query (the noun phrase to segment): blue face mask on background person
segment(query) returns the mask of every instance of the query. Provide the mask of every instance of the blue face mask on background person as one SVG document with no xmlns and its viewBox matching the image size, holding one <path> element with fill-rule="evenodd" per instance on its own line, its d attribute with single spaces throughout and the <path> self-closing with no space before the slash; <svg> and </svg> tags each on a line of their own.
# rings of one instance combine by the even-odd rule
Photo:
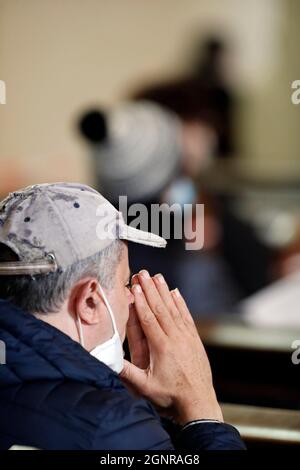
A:
<svg viewBox="0 0 300 470">
<path fill-rule="evenodd" d="M 177 203 L 183 208 L 185 204 L 194 204 L 197 199 L 197 193 L 195 185 L 192 179 L 188 177 L 184 176 L 180 176 L 174 180 L 168 188 L 165 193 L 165 202 L 170 205 Z"/>
<path fill-rule="evenodd" d="M 94 348 L 90 353 L 93 356 L 105 364 L 109 367 L 115 372 L 119 374 L 123 368 L 124 359 L 124 355 L 122 343 L 119 333 L 116 326 L 115 318 L 110 305 L 106 296 L 100 284 L 98 288 L 100 294 L 103 299 L 109 313 L 112 322 L 113 328 L 113 335 L 110 339 L 99 345 Z M 84 340 L 81 320 L 78 314 L 77 319 L 79 331 L 80 343 L 84 348 Z"/>
</svg>

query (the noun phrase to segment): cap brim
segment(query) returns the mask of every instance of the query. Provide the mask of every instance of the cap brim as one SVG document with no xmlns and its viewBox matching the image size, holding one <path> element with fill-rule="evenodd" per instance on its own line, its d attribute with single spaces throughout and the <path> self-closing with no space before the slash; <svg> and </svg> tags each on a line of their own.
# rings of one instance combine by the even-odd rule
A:
<svg viewBox="0 0 300 470">
<path fill-rule="evenodd" d="M 17 261 L 9 262 L 0 262 L 0 276 L 30 275 L 45 274 L 57 271 L 58 267 L 55 259 L 43 259 L 30 262 Z M 137 229 L 124 224 L 118 224 L 118 238 L 132 242 L 159 248 L 165 248 L 168 242 L 163 238 L 155 234 Z"/>
<path fill-rule="evenodd" d="M 163 238 L 157 235 L 150 232 L 143 231 L 129 226 L 125 224 L 119 225 L 119 238 L 125 240 L 149 246 L 161 248 L 165 248 L 168 242 Z"/>
<path fill-rule="evenodd" d="M 0 262 L 0 276 L 28 275 L 47 274 L 51 272 L 56 272 L 58 268 L 57 264 L 55 260 L 45 259 L 36 260 L 31 262 L 16 261 L 8 262 Z"/>
</svg>

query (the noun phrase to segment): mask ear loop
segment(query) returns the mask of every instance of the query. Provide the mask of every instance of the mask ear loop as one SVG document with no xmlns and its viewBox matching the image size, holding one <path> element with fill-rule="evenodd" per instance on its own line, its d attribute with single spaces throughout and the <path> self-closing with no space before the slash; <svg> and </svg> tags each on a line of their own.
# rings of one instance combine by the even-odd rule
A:
<svg viewBox="0 0 300 470">
<path fill-rule="evenodd" d="M 113 333 L 113 337 L 117 332 L 118 331 L 117 329 L 115 320 L 114 315 L 111 308 L 105 293 L 103 289 L 99 283 L 98 285 L 98 290 L 100 294 L 104 301 L 109 313 L 112 323 L 114 332 Z"/>
<path fill-rule="evenodd" d="M 83 348 L 85 347 L 84 340 L 82 325 L 82 323 L 79 315 L 77 313 L 77 322 L 79 335 L 80 341 L 80 343 Z"/>
</svg>

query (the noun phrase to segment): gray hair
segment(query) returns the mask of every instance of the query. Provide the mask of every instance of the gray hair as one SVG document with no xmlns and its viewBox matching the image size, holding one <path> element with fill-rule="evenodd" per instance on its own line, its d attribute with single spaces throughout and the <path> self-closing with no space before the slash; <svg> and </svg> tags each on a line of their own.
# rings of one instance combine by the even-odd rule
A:
<svg viewBox="0 0 300 470">
<path fill-rule="evenodd" d="M 75 263 L 70 266 L 63 272 L 59 271 L 45 275 L 30 276 L 26 275 L 14 276 L 4 276 L 0 278 L 0 298 L 10 301 L 14 304 L 31 313 L 43 313 L 58 312 L 61 306 L 66 299 L 71 289 L 75 283 L 88 276 L 95 277 L 104 288 L 111 289 L 114 284 L 116 269 L 120 261 L 123 248 L 123 243 L 119 240 L 115 240 L 106 248 L 97 254 Z M 17 256 L 8 248 L 3 245 L 0 248 L 0 261 L 10 261 Z"/>
</svg>

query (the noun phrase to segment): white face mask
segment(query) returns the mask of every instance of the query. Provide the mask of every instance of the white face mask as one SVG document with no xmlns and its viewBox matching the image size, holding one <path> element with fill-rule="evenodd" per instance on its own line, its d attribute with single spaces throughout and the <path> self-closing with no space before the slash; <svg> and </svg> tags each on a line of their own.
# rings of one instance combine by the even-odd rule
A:
<svg viewBox="0 0 300 470">
<path fill-rule="evenodd" d="M 110 339 L 99 345 L 94 348 L 90 353 L 93 356 L 105 364 L 109 367 L 115 372 L 120 373 L 123 368 L 124 358 L 123 360 L 124 355 L 123 348 L 119 333 L 116 326 L 115 318 L 110 305 L 106 296 L 101 286 L 99 284 L 99 291 L 104 301 L 110 316 L 112 322 L 113 328 L 113 335 Z M 84 340 L 82 326 L 80 317 L 77 314 L 77 319 L 79 331 L 80 343 L 84 348 Z"/>
</svg>

